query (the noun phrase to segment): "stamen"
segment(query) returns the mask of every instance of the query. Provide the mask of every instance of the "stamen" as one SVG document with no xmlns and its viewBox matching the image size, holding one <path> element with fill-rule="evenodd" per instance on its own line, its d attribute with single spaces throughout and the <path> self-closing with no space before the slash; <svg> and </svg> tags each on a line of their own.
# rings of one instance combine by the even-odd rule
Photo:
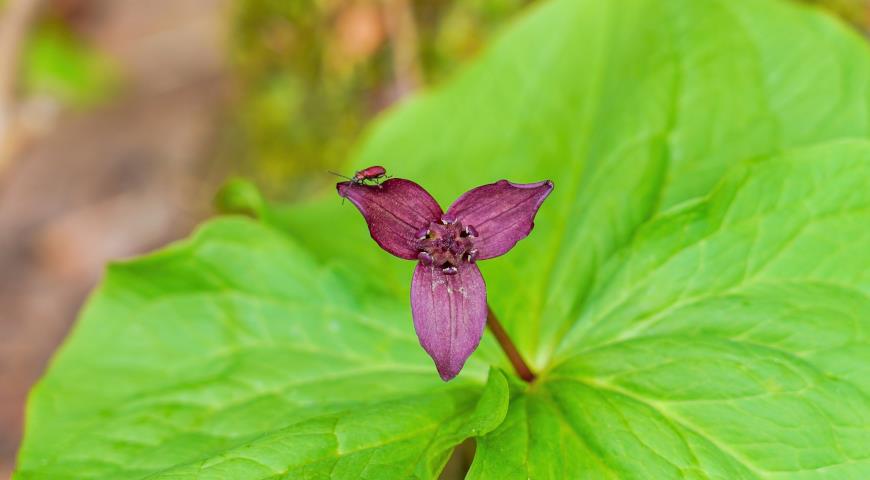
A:
<svg viewBox="0 0 870 480">
<path fill-rule="evenodd" d="M 429 253 L 425 252 L 419 252 L 418 256 L 418 260 L 425 266 L 428 266 L 432 264 L 434 259 L 433 258 Z"/>
<path fill-rule="evenodd" d="M 478 249 L 472 249 L 470 250 L 469 250 L 466 257 L 466 261 L 469 263 L 474 263 L 476 260 L 479 252 Z"/>
<path fill-rule="evenodd" d="M 474 226 L 470 225 L 466 225 L 462 232 L 463 235 L 466 236 L 474 237 L 478 237 L 478 233 Z"/>
<path fill-rule="evenodd" d="M 454 266 L 451 265 L 442 269 L 442 272 L 446 275 L 453 275 L 457 273 L 458 273 L 458 268 Z"/>
<path fill-rule="evenodd" d="M 416 234 L 415 237 L 416 240 L 421 240 L 426 239 L 430 234 L 430 230 L 426 227 L 422 227 L 424 228 L 419 229 Z"/>
<path fill-rule="evenodd" d="M 445 225 L 450 225 L 456 223 L 456 219 L 452 216 L 446 214 L 441 216 L 441 222 Z"/>
</svg>

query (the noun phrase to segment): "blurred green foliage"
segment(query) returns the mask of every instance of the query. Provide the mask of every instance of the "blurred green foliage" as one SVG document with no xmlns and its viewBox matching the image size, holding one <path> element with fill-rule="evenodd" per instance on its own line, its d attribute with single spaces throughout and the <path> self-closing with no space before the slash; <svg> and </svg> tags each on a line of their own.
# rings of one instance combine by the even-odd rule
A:
<svg viewBox="0 0 870 480">
<path fill-rule="evenodd" d="M 82 108 L 94 105 L 109 98 L 119 88 L 119 77 L 114 65 L 102 54 L 88 46 L 66 29 L 60 22 L 48 21 L 38 26 L 28 40 L 25 51 L 21 74 L 23 88 L 28 95 L 46 95 L 65 105 Z"/>
<path fill-rule="evenodd" d="M 240 90 L 227 151 L 244 175 L 252 178 L 272 196 L 294 197 L 304 195 L 331 179 L 325 170 L 344 170 L 341 166 L 363 128 L 372 117 L 409 91 L 439 81 L 479 51 L 491 33 L 508 18 L 529 2 L 525 0 L 484 0 L 440 2 L 368 1 L 314 1 L 251 0 L 237 3 L 233 23 L 233 62 Z"/>
<path fill-rule="evenodd" d="M 833 12 L 840 17 L 866 32 L 870 23 L 870 0 L 802 0 L 806 3 L 814 4 L 820 6 Z"/>
<path fill-rule="evenodd" d="M 254 218 L 263 217 L 266 213 L 266 206 L 265 202 L 256 186 L 247 179 L 239 178 L 231 178 L 225 182 L 215 196 L 214 203 L 215 209 L 219 212 L 249 216 Z"/>
<path fill-rule="evenodd" d="M 532 0 L 411 1 L 399 0 L 305 0 L 289 2 L 281 0 L 251 0 L 237 3 L 233 17 L 232 58 L 239 91 L 227 145 L 222 149 L 236 167 L 236 172 L 253 179 L 271 197 L 291 198 L 304 196 L 331 180 L 326 170 L 348 171 L 342 166 L 364 127 L 379 112 L 413 89 L 439 83 L 479 51 L 491 34 Z M 865 30 L 868 20 L 868 0 L 802 0 L 830 10 Z M 410 12 L 410 34 L 400 26 L 402 10 Z M 404 58 L 396 47 L 410 49 L 410 59 Z M 403 77 L 403 69 L 410 69 L 410 80 Z"/>
</svg>

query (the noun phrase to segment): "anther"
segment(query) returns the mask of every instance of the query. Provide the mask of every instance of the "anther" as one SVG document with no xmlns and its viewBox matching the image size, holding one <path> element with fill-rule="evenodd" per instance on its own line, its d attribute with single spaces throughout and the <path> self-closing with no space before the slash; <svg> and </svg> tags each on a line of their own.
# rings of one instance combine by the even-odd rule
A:
<svg viewBox="0 0 870 480">
<path fill-rule="evenodd" d="M 417 231 L 416 236 L 415 234 L 415 239 L 420 240 L 426 239 L 429 235 L 430 231 L 427 227 L 423 227 Z"/>
<path fill-rule="evenodd" d="M 425 266 L 430 266 L 433 262 L 433 258 L 429 253 L 425 252 L 419 252 L 417 259 Z"/>
<path fill-rule="evenodd" d="M 471 225 L 466 225 L 462 233 L 466 236 L 474 237 L 478 237 L 478 233 L 476 229 Z"/>
<path fill-rule="evenodd" d="M 449 266 L 444 268 L 443 267 L 442 272 L 446 275 L 453 275 L 457 273 L 458 273 L 458 268 L 454 266 Z"/>
<path fill-rule="evenodd" d="M 456 223 L 456 218 L 450 215 L 442 215 L 441 219 L 441 223 L 445 225 L 450 225 Z"/>
<path fill-rule="evenodd" d="M 479 253 L 478 249 L 470 249 L 467 254 L 466 259 L 468 263 L 473 263 L 475 262 L 477 258 Z"/>
</svg>

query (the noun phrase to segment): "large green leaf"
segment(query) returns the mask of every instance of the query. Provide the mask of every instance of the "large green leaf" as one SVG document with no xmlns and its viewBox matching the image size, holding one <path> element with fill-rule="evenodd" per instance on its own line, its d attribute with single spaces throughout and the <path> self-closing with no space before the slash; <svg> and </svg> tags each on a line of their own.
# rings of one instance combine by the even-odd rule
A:
<svg viewBox="0 0 870 480">
<path fill-rule="evenodd" d="M 870 340 L 870 142 L 870 55 L 860 39 L 818 11 L 774 0 L 561 0 L 544 4 L 522 19 L 456 80 L 405 105 L 378 125 L 358 154 L 355 165 L 383 164 L 394 175 L 416 179 L 446 205 L 465 190 L 503 177 L 515 181 L 555 180 L 556 188 L 537 218 L 535 231 L 506 256 L 481 263 L 491 303 L 542 378 L 532 386 L 511 389 L 497 369 L 486 380 L 486 364 L 506 365 L 489 336 L 456 381 L 443 385 L 413 335 L 407 299 L 412 266 L 377 249 L 355 210 L 332 196 L 284 210 L 250 204 L 265 225 L 225 219 L 207 226 L 193 240 L 142 260 L 114 267 L 68 343 L 32 396 L 18 478 L 391 478 L 436 476 L 453 446 L 468 436 L 481 436 L 471 474 L 475 478 L 665 478 L 870 477 Z"/>
<path fill-rule="evenodd" d="M 35 390 L 29 409 L 27 440 L 21 454 L 18 478 L 228 478 L 239 479 L 340 477 L 345 478 L 434 477 L 455 445 L 468 437 L 495 429 L 507 410 L 508 386 L 504 376 L 496 371 L 482 390 L 483 365 L 472 365 L 465 381 L 443 387 L 413 334 L 408 311 L 401 304 L 379 302 L 351 289 L 350 283 L 312 261 L 298 246 L 274 231 L 246 220 L 226 219 L 207 224 L 192 240 L 141 260 L 114 266 L 48 375 Z"/>
<path fill-rule="evenodd" d="M 866 478 L 870 472 L 870 339 L 870 141 L 845 141 L 801 149 L 770 159 L 761 159 L 738 169 L 702 201 L 662 214 L 639 230 L 631 243 L 607 264 L 578 322 L 563 342 L 553 365 L 527 395 L 513 402 L 507 421 L 483 442 L 475 462 L 472 478 L 575 478 L 580 475 L 620 478 Z"/>
</svg>

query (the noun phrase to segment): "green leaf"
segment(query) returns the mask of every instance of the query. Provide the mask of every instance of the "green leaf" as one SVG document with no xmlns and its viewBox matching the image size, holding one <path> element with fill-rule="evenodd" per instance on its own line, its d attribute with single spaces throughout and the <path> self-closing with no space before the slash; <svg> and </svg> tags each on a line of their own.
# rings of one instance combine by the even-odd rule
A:
<svg viewBox="0 0 870 480">
<path fill-rule="evenodd" d="M 72 336 L 32 396 L 18 478 L 430 478 L 437 475 L 454 445 L 469 437 L 480 437 L 470 478 L 870 478 L 870 340 L 870 141 L 870 56 L 863 40 L 820 12 L 777 0 L 559 0 L 534 8 L 452 83 L 410 101 L 380 122 L 361 149 L 354 166 L 384 165 L 392 175 L 416 179 L 446 205 L 467 189 L 502 178 L 522 182 L 552 178 L 557 188 L 542 208 L 531 236 L 504 257 L 481 263 L 491 305 L 541 377 L 528 388 L 498 372 L 506 360 L 488 334 L 459 379 L 443 385 L 413 335 L 408 303 L 411 266 L 376 248 L 356 211 L 329 192 L 303 205 L 275 209 L 242 184 L 226 191 L 225 206 L 258 215 L 263 224 L 229 218 L 208 225 L 190 241 L 147 258 L 112 268 Z"/>
<path fill-rule="evenodd" d="M 623 478 L 865 478 L 870 472 L 870 332 L 870 228 L 870 141 L 843 141 L 796 150 L 777 157 L 750 162 L 735 171 L 705 200 L 664 213 L 639 230 L 631 243 L 609 262 L 583 313 L 561 345 L 554 364 L 528 394 L 514 401 L 505 423 L 480 445 L 470 478 L 575 478 L 579 476 Z"/>
<path fill-rule="evenodd" d="M 90 48 L 59 25 L 47 24 L 36 30 L 27 43 L 22 68 L 22 84 L 29 93 L 50 96 L 59 101 L 75 107 L 88 107 L 96 105 L 117 93 L 121 82 L 117 67 L 110 59 L 99 52 Z"/>
<path fill-rule="evenodd" d="M 312 261 L 296 244 L 270 229 L 246 220 L 230 218 L 209 223 L 189 241 L 140 260 L 113 266 L 68 343 L 33 394 L 28 415 L 28 429 L 17 478 L 220 478 L 327 477 L 331 474 L 343 478 L 436 477 L 452 448 L 466 437 L 483 434 L 497 427 L 507 410 L 508 388 L 503 374 L 494 371 L 484 388 L 482 365 L 473 365 L 464 380 L 445 387 L 416 341 L 406 307 L 354 292 L 338 275 Z"/>
</svg>

